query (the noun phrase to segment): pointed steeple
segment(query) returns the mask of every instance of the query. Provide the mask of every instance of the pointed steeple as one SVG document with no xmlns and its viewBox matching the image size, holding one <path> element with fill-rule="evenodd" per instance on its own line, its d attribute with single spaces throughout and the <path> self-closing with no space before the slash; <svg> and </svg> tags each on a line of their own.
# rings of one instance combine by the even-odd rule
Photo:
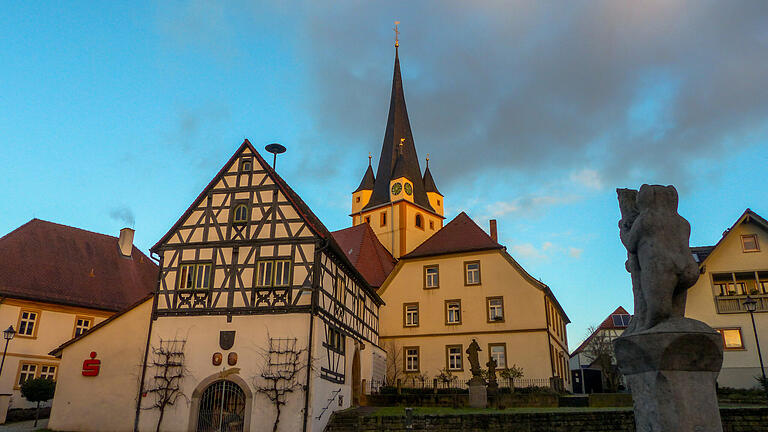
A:
<svg viewBox="0 0 768 432">
<path fill-rule="evenodd" d="M 389 202 L 390 198 L 389 190 L 391 180 L 401 177 L 407 178 L 413 185 L 413 195 L 414 203 L 430 211 L 434 212 L 427 197 L 419 164 L 406 107 L 399 61 L 399 47 L 395 46 L 396 52 L 390 104 L 387 123 L 372 196 L 365 208 L 372 208 Z M 394 172 L 396 167 L 398 172 L 396 177 Z"/>
<path fill-rule="evenodd" d="M 433 178 L 429 169 L 429 154 L 426 160 L 426 167 L 424 172 L 423 181 L 426 193 L 433 192 L 442 195 L 439 191 L 436 186 Z"/>
<path fill-rule="evenodd" d="M 375 178 L 372 168 L 371 163 L 371 156 L 369 156 L 369 163 L 366 171 L 362 179 L 360 184 L 357 189 L 352 193 L 355 193 L 364 190 L 373 190 L 374 186 Z"/>
</svg>

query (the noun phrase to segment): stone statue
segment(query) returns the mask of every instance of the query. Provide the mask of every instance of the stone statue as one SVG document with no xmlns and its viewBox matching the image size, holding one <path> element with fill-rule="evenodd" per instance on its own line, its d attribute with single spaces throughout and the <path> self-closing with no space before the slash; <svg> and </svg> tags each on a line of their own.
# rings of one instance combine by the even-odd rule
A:
<svg viewBox="0 0 768 432">
<path fill-rule="evenodd" d="M 696 283 L 699 275 L 698 267 L 689 249 L 690 224 L 677 213 L 678 199 L 677 191 L 673 186 L 643 185 L 639 191 L 624 189 L 617 189 L 622 218 L 619 223 L 620 237 L 628 252 L 627 269 L 632 275 L 633 289 L 635 304 L 635 313 L 627 330 L 628 334 L 649 329 L 672 317 L 683 318 L 685 310 L 686 290 Z"/>
<path fill-rule="evenodd" d="M 487 391 L 484 380 L 482 377 L 482 370 L 479 363 L 478 354 L 481 350 L 480 346 L 474 338 L 466 350 L 466 352 L 470 365 L 470 369 L 472 376 L 468 383 L 469 389 L 469 403 L 472 408 L 485 408 L 487 404 Z"/>
<path fill-rule="evenodd" d="M 493 386 L 497 387 L 497 383 L 496 372 L 497 364 L 496 359 L 490 358 L 486 365 L 488 368 L 488 385 L 489 387 Z"/>
<path fill-rule="evenodd" d="M 627 330 L 613 342 L 617 363 L 633 395 L 636 426 L 637 431 L 670 432 L 723 432 L 715 388 L 723 357 L 723 342 L 719 334 L 703 322 L 684 317 L 687 290 L 697 282 L 699 272 L 689 248 L 690 224 L 677 213 L 678 195 L 674 186 L 644 185 L 639 190 L 617 189 L 619 204 L 622 217 L 619 223 L 620 238 L 627 250 L 626 268 L 631 274 L 634 298 L 634 315 Z"/>
<path fill-rule="evenodd" d="M 481 377 L 482 373 L 478 357 L 478 352 L 482 351 L 479 345 L 475 339 L 473 339 L 466 351 L 468 355 L 468 360 L 470 364 L 470 370 L 473 376 L 473 380 L 476 377 Z"/>
</svg>

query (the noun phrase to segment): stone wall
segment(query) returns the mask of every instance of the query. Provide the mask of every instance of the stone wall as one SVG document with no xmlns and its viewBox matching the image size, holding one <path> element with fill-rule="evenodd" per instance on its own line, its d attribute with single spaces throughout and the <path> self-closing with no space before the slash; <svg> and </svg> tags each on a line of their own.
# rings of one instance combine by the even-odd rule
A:
<svg viewBox="0 0 768 432">
<path fill-rule="evenodd" d="M 358 432 L 428 430 L 442 432 L 476 431 L 491 432 L 635 432 L 633 411 L 629 410 L 609 410 L 574 412 L 507 413 L 437 415 L 414 415 L 409 423 L 405 416 L 364 416 L 353 410 L 334 413 L 325 432 Z M 747 432 L 768 431 L 768 408 L 721 409 L 724 432 Z"/>
</svg>

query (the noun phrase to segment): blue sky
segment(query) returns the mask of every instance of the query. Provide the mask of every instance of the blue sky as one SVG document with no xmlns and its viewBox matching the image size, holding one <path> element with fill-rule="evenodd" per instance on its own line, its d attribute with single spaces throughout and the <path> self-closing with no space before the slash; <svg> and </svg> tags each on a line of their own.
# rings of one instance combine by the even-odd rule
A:
<svg viewBox="0 0 768 432">
<path fill-rule="evenodd" d="M 114 235 L 133 218 L 137 244 L 145 251 L 165 233 L 246 136 L 259 148 L 276 140 L 289 148 L 278 160 L 278 169 L 331 230 L 349 226 L 350 195 L 364 172 L 369 151 L 377 158 L 384 132 L 392 72 L 392 23 L 401 20 L 401 58 L 406 95 L 416 147 L 422 160 L 429 152 L 435 181 L 445 197 L 449 219 L 464 210 L 486 229 L 489 218 L 498 218 L 501 240 L 530 273 L 550 285 L 570 317 L 569 336 L 572 348 L 618 304 L 631 308 L 631 285 L 623 266 L 625 252 L 618 239 L 615 188 L 657 183 L 676 184 L 681 194 L 680 213 L 692 222 L 692 245 L 714 244 L 746 207 L 768 216 L 768 142 L 768 76 L 766 6 L 753 1 L 726 7 L 714 2 L 573 2 L 555 7 L 536 2 L 309 2 L 305 3 L 199 2 L 127 3 L 7 4 L 0 16 L 0 159 L 3 195 L 0 201 L 0 236 L 35 217 Z"/>
</svg>

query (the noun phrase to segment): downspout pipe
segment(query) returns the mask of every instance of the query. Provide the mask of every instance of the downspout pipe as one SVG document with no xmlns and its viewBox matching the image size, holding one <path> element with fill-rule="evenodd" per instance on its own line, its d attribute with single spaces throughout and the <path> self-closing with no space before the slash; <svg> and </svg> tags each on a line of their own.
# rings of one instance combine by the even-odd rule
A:
<svg viewBox="0 0 768 432">
<path fill-rule="evenodd" d="M 136 408 L 134 423 L 134 432 L 138 432 L 141 408 L 141 405 L 146 376 L 147 364 L 149 350 L 153 325 L 156 317 L 157 305 L 157 298 L 159 291 L 161 281 L 163 261 L 162 255 L 157 258 L 153 257 L 154 252 L 150 251 L 150 258 L 157 260 L 159 268 L 158 272 L 156 288 L 153 298 L 153 302 L 152 311 L 149 324 L 142 366 L 142 370 L 137 397 Z"/>
<path fill-rule="evenodd" d="M 320 254 L 327 249 L 330 243 L 329 239 L 324 239 L 322 246 L 316 247 L 314 255 L 314 261 L 312 280 L 312 292 L 310 312 L 310 321 L 308 343 L 307 373 L 305 389 L 303 432 L 308 432 L 310 388 L 312 371 L 313 345 L 314 325 L 314 318 L 316 314 L 317 300 L 317 293 L 319 288 L 320 278 Z"/>
</svg>

